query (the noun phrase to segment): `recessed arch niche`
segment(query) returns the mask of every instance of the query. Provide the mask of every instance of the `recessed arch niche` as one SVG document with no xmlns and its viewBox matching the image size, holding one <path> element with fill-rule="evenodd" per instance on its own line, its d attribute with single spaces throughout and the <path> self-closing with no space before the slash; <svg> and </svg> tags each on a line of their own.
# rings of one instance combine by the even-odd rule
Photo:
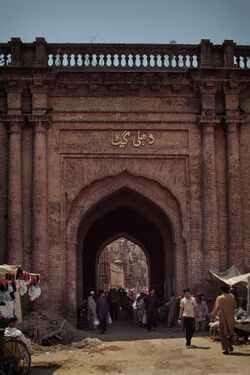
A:
<svg viewBox="0 0 250 375">
<path fill-rule="evenodd" d="M 90 290 L 96 287 L 97 259 L 102 248 L 108 243 L 119 236 L 123 235 L 137 243 L 144 250 L 148 260 L 150 272 L 149 281 L 150 286 L 156 287 L 158 293 L 161 298 L 168 295 L 173 290 L 180 290 L 186 282 L 185 266 L 186 260 L 185 240 L 181 237 L 183 232 L 180 209 L 178 203 L 169 191 L 153 181 L 131 175 L 126 172 L 121 175 L 94 182 L 93 184 L 85 188 L 74 201 L 67 223 L 66 236 L 67 244 L 66 275 L 76 274 L 76 280 L 75 285 L 68 277 L 66 294 L 67 302 L 67 315 L 75 319 L 77 307 Z M 177 275 L 177 262 L 182 265 L 178 269 L 183 269 L 183 273 Z"/>
</svg>

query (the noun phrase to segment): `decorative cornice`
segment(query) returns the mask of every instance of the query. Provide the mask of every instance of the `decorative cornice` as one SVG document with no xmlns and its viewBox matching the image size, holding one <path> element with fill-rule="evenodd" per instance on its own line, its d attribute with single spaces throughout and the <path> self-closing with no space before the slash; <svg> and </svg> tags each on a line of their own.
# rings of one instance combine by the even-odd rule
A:
<svg viewBox="0 0 250 375">
<path fill-rule="evenodd" d="M 221 86 L 221 82 L 220 82 L 213 80 L 207 80 L 198 83 L 199 87 L 199 90 L 202 95 L 216 95 L 216 93 L 220 90 Z"/>
<path fill-rule="evenodd" d="M 12 80 L 8 79 L 8 80 L 5 84 L 5 89 L 7 93 L 12 92 L 19 92 L 21 91 L 21 87 L 20 82 L 18 79 Z"/>
<path fill-rule="evenodd" d="M 28 115 L 27 118 L 29 122 L 33 127 L 34 132 L 37 133 L 46 133 L 49 128 L 52 121 L 52 119 L 50 115 Z"/>
<path fill-rule="evenodd" d="M 223 117 L 221 116 L 209 116 L 201 115 L 203 116 L 198 116 L 198 126 L 202 129 L 214 129 L 219 126 L 220 126 Z"/>
<path fill-rule="evenodd" d="M 224 82 L 223 86 L 223 90 L 226 96 L 227 95 L 239 95 L 241 91 L 241 86 L 239 82 L 234 80 L 232 80 L 230 81 Z"/>
<path fill-rule="evenodd" d="M 246 116 L 235 114 L 235 116 L 225 116 L 223 124 L 225 129 L 227 133 L 231 133 L 238 132 L 239 127 L 245 122 Z"/>
<path fill-rule="evenodd" d="M 23 127 L 27 120 L 26 120 L 25 116 L 21 115 L 2 115 L 1 118 L 2 122 L 3 122 L 7 125 L 8 131 L 10 135 L 15 134 L 21 134 Z"/>
</svg>

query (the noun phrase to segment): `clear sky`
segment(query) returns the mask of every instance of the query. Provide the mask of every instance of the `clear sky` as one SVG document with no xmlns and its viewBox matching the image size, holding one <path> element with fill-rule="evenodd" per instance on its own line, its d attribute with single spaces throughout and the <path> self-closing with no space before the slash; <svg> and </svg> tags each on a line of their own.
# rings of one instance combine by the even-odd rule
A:
<svg viewBox="0 0 250 375">
<path fill-rule="evenodd" d="M 250 44 L 250 0 L 0 0 L 0 42 L 7 42 L 12 37 L 20 37 L 25 42 L 31 42 L 38 36 L 44 36 L 48 42 L 103 43 L 169 43 L 172 39 L 179 43 L 199 43 L 201 39 L 209 39 L 216 44 L 222 43 L 224 39 L 232 39 L 239 44 Z"/>
</svg>

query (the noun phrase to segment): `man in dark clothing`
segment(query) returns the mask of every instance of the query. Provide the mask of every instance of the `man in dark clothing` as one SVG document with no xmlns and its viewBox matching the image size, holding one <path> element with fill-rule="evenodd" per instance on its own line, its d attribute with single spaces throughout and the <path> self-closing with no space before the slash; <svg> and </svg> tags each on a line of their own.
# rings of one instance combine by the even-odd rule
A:
<svg viewBox="0 0 250 375">
<path fill-rule="evenodd" d="M 0 328 L 6 328 L 8 325 L 8 321 L 10 321 L 6 318 L 2 317 L 1 312 L 0 315 Z"/>
<path fill-rule="evenodd" d="M 111 289 L 109 294 L 110 312 L 112 320 L 117 320 L 118 318 L 119 305 L 119 301 L 120 297 L 119 298 L 118 290 L 117 292 L 115 288 Z"/>
<path fill-rule="evenodd" d="M 102 289 L 102 291 L 100 291 L 100 295 L 97 300 L 97 304 L 96 309 L 100 324 L 101 333 L 105 333 L 107 328 L 107 324 L 109 311 L 109 307 L 107 299 L 105 295 L 105 293 Z"/>
<path fill-rule="evenodd" d="M 148 331 L 155 330 L 156 328 L 156 324 L 158 312 L 158 301 L 157 297 L 155 293 L 155 289 L 153 288 L 151 288 L 149 292 L 149 294 L 145 299 L 145 307 L 147 319 L 147 323 Z"/>
</svg>

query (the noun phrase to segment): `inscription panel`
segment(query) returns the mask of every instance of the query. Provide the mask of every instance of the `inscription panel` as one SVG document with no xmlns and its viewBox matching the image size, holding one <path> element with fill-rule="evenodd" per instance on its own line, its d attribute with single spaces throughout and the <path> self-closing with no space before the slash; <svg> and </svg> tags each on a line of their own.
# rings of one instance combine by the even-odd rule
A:
<svg viewBox="0 0 250 375">
<path fill-rule="evenodd" d="M 91 153 L 96 154 L 100 153 L 123 154 L 135 153 L 158 154 L 166 154 L 173 150 L 177 149 L 178 151 L 182 150 L 186 152 L 188 148 L 188 130 L 154 130 L 128 129 L 124 129 L 120 130 L 60 130 L 60 152 L 67 153 Z"/>
</svg>

